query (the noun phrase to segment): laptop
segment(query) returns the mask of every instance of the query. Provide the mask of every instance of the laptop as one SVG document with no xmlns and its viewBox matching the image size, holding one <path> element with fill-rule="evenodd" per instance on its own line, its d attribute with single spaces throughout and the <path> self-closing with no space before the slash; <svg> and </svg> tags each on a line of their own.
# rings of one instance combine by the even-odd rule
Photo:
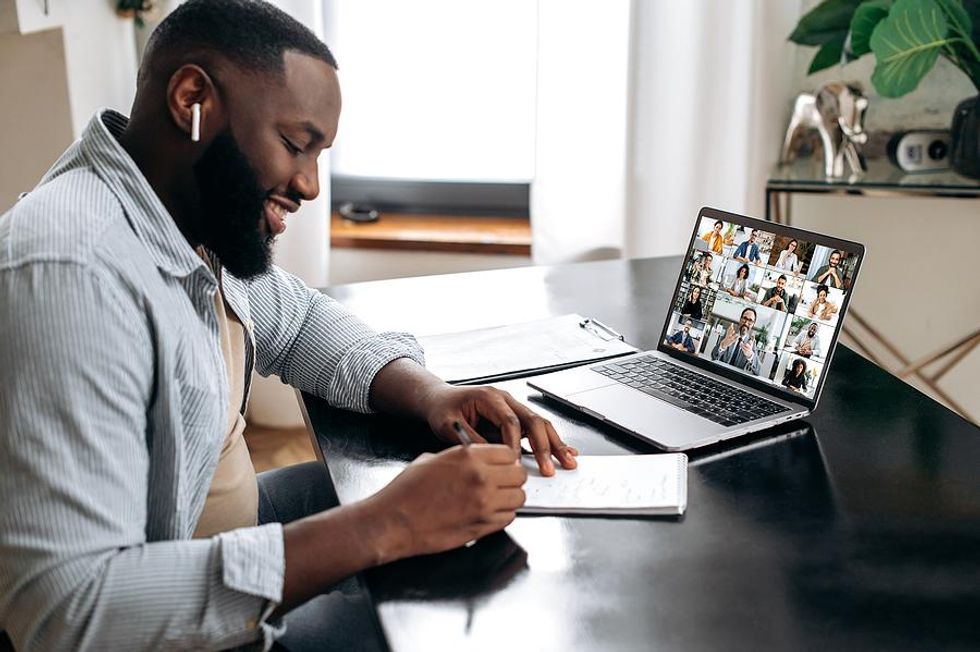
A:
<svg viewBox="0 0 980 652">
<path fill-rule="evenodd" d="M 681 451 L 709 445 L 807 416 L 815 408 L 824 385 L 848 305 L 866 250 L 858 243 L 706 207 L 697 216 L 656 350 L 651 350 L 533 378 L 527 383 L 544 395 L 669 451 Z"/>
</svg>

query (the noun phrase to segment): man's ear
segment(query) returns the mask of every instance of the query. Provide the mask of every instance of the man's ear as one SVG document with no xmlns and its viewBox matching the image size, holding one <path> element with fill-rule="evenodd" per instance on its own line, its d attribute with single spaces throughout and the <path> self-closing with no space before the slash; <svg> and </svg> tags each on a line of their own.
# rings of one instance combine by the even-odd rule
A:
<svg viewBox="0 0 980 652">
<path fill-rule="evenodd" d="M 183 131 L 190 143 L 194 131 L 195 113 L 194 104 L 199 105 L 199 128 L 200 140 L 206 141 L 215 133 L 220 122 L 220 105 L 216 87 L 209 75 L 200 66 L 187 64 L 175 71 L 168 82 L 167 95 L 167 108 L 172 120 L 179 130 Z"/>
</svg>

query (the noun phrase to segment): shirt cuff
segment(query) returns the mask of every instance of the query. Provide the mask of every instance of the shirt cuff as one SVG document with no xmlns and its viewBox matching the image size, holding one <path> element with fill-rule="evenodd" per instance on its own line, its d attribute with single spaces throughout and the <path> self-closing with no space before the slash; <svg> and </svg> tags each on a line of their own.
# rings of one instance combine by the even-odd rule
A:
<svg viewBox="0 0 980 652">
<path fill-rule="evenodd" d="M 320 395 L 328 398 L 329 402 L 336 407 L 367 413 L 374 412 L 370 405 L 370 388 L 377 373 L 391 361 L 401 358 L 409 358 L 424 367 L 425 363 L 423 350 L 413 336 L 407 333 L 385 332 L 366 340 L 354 347 L 346 353 L 330 382 L 329 389 Z"/>
<path fill-rule="evenodd" d="M 271 523 L 261 526 L 237 529 L 219 535 L 222 558 L 222 577 L 224 585 L 230 589 L 276 602 L 281 602 L 285 570 L 284 546 L 282 525 L 278 523 Z"/>
</svg>

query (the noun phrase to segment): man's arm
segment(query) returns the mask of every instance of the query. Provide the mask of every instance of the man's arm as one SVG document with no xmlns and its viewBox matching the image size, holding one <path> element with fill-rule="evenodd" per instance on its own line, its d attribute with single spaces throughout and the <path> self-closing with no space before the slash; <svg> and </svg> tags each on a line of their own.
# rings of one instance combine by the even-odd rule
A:
<svg viewBox="0 0 980 652">
<path fill-rule="evenodd" d="M 278 525 L 249 528 L 206 540 L 147 541 L 145 530 L 151 497 L 146 413 L 155 397 L 153 347 L 143 314 L 105 279 L 75 263 L 62 261 L 26 265 L 0 271 L 0 497 L 0 620 L 19 650 L 80 649 L 173 649 L 230 647 L 273 637 L 274 629 L 261 618 L 266 605 L 281 598 L 283 556 L 281 531 Z"/>
<path fill-rule="evenodd" d="M 424 368 L 423 352 L 413 337 L 403 333 L 377 333 L 335 300 L 307 287 L 302 281 L 278 268 L 249 283 L 248 289 L 257 343 L 256 361 L 260 374 L 279 374 L 284 382 L 321 397 L 337 407 L 364 412 L 378 411 L 404 415 L 425 420 L 433 431 L 448 443 L 459 443 L 452 425 L 457 420 L 465 426 L 474 426 L 478 415 L 500 427 L 503 442 L 518 452 L 522 433 L 526 433 L 542 472 L 547 475 L 553 473 L 552 455 L 566 468 L 574 468 L 577 451 L 562 442 L 552 424 L 504 392 L 488 387 L 452 387 Z M 473 441 L 484 442 L 484 438 L 469 428 Z"/>
<path fill-rule="evenodd" d="M 385 365 L 399 358 L 409 358 L 424 366 L 423 353 L 413 336 L 403 333 L 377 333 L 337 301 L 306 286 L 301 280 L 274 266 L 271 271 L 247 282 L 248 300 L 255 328 L 256 348 L 256 368 L 263 375 L 275 374 L 292 386 L 325 399 L 334 406 L 361 412 L 372 412 L 370 392 L 372 380 Z"/>
</svg>

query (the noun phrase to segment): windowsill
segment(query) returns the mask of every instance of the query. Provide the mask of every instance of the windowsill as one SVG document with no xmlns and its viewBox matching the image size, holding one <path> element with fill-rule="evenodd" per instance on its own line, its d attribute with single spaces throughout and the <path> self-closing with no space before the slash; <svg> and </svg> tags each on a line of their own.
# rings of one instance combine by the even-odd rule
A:
<svg viewBox="0 0 980 652">
<path fill-rule="evenodd" d="M 531 232 L 529 220 L 525 218 L 499 217 L 476 217 L 399 213 L 384 213 L 376 223 L 356 223 L 342 218 L 334 211 L 331 220 L 331 246 L 335 248 L 349 248 L 495 254 L 530 256 L 531 246 Z"/>
</svg>

